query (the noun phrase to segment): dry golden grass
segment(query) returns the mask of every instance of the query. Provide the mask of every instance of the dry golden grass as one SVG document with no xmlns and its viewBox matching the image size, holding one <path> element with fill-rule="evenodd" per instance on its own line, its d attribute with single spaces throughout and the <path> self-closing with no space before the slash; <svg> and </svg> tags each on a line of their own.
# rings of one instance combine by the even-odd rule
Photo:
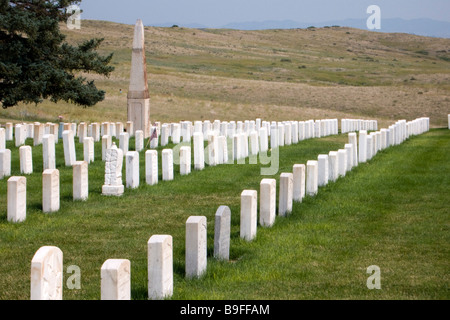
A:
<svg viewBox="0 0 450 320">
<path fill-rule="evenodd" d="M 252 31 L 146 27 L 146 44 L 151 100 L 151 121 L 210 120 L 243 120 L 259 117 L 270 120 L 303 120 L 323 118 L 357 118 L 378 119 L 382 125 L 389 124 L 398 119 L 412 119 L 423 116 L 430 116 L 432 126 L 445 126 L 450 108 L 450 39 L 430 38 L 404 34 L 389 34 L 337 27 L 308 30 L 301 29 Z M 126 121 L 126 98 L 130 68 L 131 49 L 134 26 L 101 21 L 82 21 L 82 30 L 69 30 L 61 24 L 68 42 L 75 43 L 94 37 L 106 38 L 99 52 L 106 54 L 114 51 L 113 65 L 117 68 L 109 78 L 87 75 L 91 79 L 95 79 L 98 87 L 106 91 L 106 99 L 94 107 L 87 109 L 65 103 L 54 104 L 47 101 L 37 106 L 25 105 L 1 111 L 0 121 L 45 120 L 53 121 L 61 114 L 66 121 Z"/>
</svg>

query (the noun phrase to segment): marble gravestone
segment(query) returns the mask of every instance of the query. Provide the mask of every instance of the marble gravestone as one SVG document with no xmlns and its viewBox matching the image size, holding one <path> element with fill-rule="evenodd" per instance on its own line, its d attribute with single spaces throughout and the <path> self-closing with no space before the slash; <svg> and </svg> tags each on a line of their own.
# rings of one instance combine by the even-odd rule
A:
<svg viewBox="0 0 450 320">
<path fill-rule="evenodd" d="M 31 265 L 31 280 L 30 282 L 31 286 L 30 293 L 31 293 L 30 300 L 62 300 L 63 288 L 63 253 L 58 247 L 50 246 L 44 246 L 39 249 L 32 258 Z"/>
<path fill-rule="evenodd" d="M 121 196 L 124 192 L 124 186 L 122 182 L 122 177 L 123 155 L 123 151 L 117 147 L 114 142 L 111 148 L 107 150 L 106 154 L 105 173 L 105 182 L 102 188 L 102 194 L 110 196 Z"/>
</svg>

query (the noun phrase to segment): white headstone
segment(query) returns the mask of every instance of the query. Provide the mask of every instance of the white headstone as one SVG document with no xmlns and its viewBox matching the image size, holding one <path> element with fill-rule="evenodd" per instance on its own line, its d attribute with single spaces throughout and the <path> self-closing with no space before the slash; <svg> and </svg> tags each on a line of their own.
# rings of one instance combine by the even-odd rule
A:
<svg viewBox="0 0 450 320">
<path fill-rule="evenodd" d="M 11 123 L 6 123 L 5 127 L 6 133 L 6 141 L 13 141 L 13 124 Z"/>
<path fill-rule="evenodd" d="M 43 170 L 50 169 L 55 169 L 56 167 L 55 143 L 55 135 L 51 134 L 48 134 L 43 136 Z"/>
<path fill-rule="evenodd" d="M 139 166 L 139 153 L 136 151 L 128 151 L 126 155 L 126 187 L 134 189 L 139 187 L 140 178 L 139 173 L 140 173 Z"/>
<path fill-rule="evenodd" d="M 73 166 L 73 200 L 80 200 L 84 201 L 88 199 L 89 190 L 88 179 L 88 165 L 86 161 L 76 161 Z"/>
<path fill-rule="evenodd" d="M 230 246 L 230 241 L 231 219 L 231 212 L 229 207 L 225 206 L 220 206 L 215 214 L 215 221 L 214 244 L 214 258 L 221 260 L 229 260 Z"/>
<path fill-rule="evenodd" d="M 365 130 L 361 130 L 359 133 L 359 163 L 363 163 L 367 161 L 367 131 Z"/>
<path fill-rule="evenodd" d="M 303 198 L 305 197 L 306 187 L 305 183 L 306 181 L 305 168 L 306 168 L 304 164 L 295 164 L 293 167 L 293 201 L 298 202 L 302 202 Z"/>
<path fill-rule="evenodd" d="M 156 150 L 147 150 L 145 154 L 145 158 L 146 178 L 146 183 L 149 185 L 154 185 L 158 183 L 158 173 L 159 175 L 158 166 L 158 154 Z"/>
<path fill-rule="evenodd" d="M 329 156 L 328 160 L 329 164 L 329 181 L 333 181 L 333 182 L 337 180 L 339 176 L 338 152 L 336 151 L 331 151 L 330 153 L 329 151 Z"/>
<path fill-rule="evenodd" d="M 106 158 L 107 150 L 111 148 L 112 144 L 112 137 L 109 135 L 104 135 L 102 138 L 102 161 L 106 161 Z"/>
<path fill-rule="evenodd" d="M 181 141 L 181 125 L 177 123 L 175 123 L 174 125 L 173 123 L 172 136 L 172 142 L 175 144 L 179 144 Z"/>
<path fill-rule="evenodd" d="M 189 146 L 184 146 L 180 148 L 180 175 L 187 175 L 191 173 L 191 147 Z"/>
<path fill-rule="evenodd" d="M 207 262 L 207 219 L 203 216 L 190 216 L 186 222 L 186 242 L 185 246 L 186 250 L 185 261 L 185 272 L 187 278 L 198 277 L 202 276 L 206 272 Z"/>
<path fill-rule="evenodd" d="M 95 142 L 99 142 L 101 138 L 100 129 L 100 124 L 98 123 L 92 123 L 92 137 L 93 137 Z"/>
<path fill-rule="evenodd" d="M 27 200 L 26 193 L 27 193 L 26 186 L 26 178 L 24 177 L 13 176 L 8 179 L 7 184 L 7 220 L 11 222 L 23 222 L 26 218 L 26 209 L 27 205 L 26 198 Z"/>
<path fill-rule="evenodd" d="M 0 180 L 11 175 L 11 150 L 7 149 L 4 149 L 0 150 Z"/>
<path fill-rule="evenodd" d="M 339 176 L 343 177 L 344 176 L 346 175 L 347 167 L 347 157 L 348 159 L 347 150 L 345 149 L 339 149 L 338 152 L 338 170 Z"/>
<path fill-rule="evenodd" d="M 31 265 L 31 293 L 30 300 L 62 300 L 63 292 L 63 253 L 59 248 L 52 246 L 44 246 L 39 249 L 32 258 Z"/>
<path fill-rule="evenodd" d="M 148 249 L 148 298 L 152 300 L 159 300 L 172 297 L 173 291 L 173 240 L 171 235 L 154 235 L 149 238 L 147 245 Z"/>
<path fill-rule="evenodd" d="M 122 182 L 123 151 L 114 144 L 108 149 L 106 153 L 105 174 L 105 182 L 102 188 L 102 194 L 104 195 L 121 196 L 124 192 L 124 186 Z"/>
<path fill-rule="evenodd" d="M 351 171 L 353 167 L 353 144 L 345 144 L 345 148 L 347 151 L 347 162 L 346 160 L 347 167 L 346 171 Z"/>
<path fill-rule="evenodd" d="M 256 237 L 257 227 L 257 190 L 244 190 L 241 194 L 241 199 L 240 222 L 240 237 L 248 241 L 252 240 Z"/>
<path fill-rule="evenodd" d="M 103 264 L 101 268 L 101 300 L 131 300 L 131 268 L 130 261 L 126 259 L 107 259 Z"/>
<path fill-rule="evenodd" d="M 85 137 L 83 141 L 83 149 L 84 161 L 86 161 L 89 165 L 89 163 L 94 162 L 94 155 L 95 157 L 94 150 L 94 138 L 90 137 Z"/>
<path fill-rule="evenodd" d="M 205 166 L 204 155 L 204 142 L 203 133 L 201 132 L 194 132 L 193 136 L 194 150 L 194 169 L 197 170 L 203 170 Z"/>
<path fill-rule="evenodd" d="M 119 142 L 119 147 L 123 152 L 124 156 L 125 156 L 129 149 L 129 137 L 130 137 L 128 132 L 122 132 L 124 133 L 120 133 Z"/>
<path fill-rule="evenodd" d="M 35 124 L 34 122 L 34 127 L 33 142 L 33 146 L 37 146 L 43 143 L 42 142 L 42 141 L 44 133 L 44 124 L 41 124 L 37 122 Z"/>
<path fill-rule="evenodd" d="M 276 216 L 276 179 L 262 179 L 260 185 L 260 217 L 259 222 L 261 226 L 268 227 L 272 226 L 274 224 Z"/>
<path fill-rule="evenodd" d="M 279 216 L 286 216 L 292 212 L 293 200 L 293 173 L 281 173 L 280 178 L 279 201 Z"/>
<path fill-rule="evenodd" d="M 2 150 L 6 149 L 6 130 L 4 128 L 0 128 L 0 150 Z"/>
<path fill-rule="evenodd" d="M 63 130 L 63 143 L 64 149 L 65 165 L 68 166 L 73 166 L 73 165 L 76 161 L 76 155 L 74 139 L 74 135 L 73 131 L 69 130 L 65 130 L 64 132 Z"/>
<path fill-rule="evenodd" d="M 15 146 L 18 147 L 25 144 L 26 136 L 26 126 L 21 124 L 17 124 L 16 123 L 14 132 L 15 134 Z"/>
<path fill-rule="evenodd" d="M 216 132 L 212 131 L 211 131 L 209 132 L 208 133 L 208 157 L 209 163 L 208 161 L 209 166 L 214 166 L 218 165 L 219 159 L 219 153 L 218 136 Z"/>
<path fill-rule="evenodd" d="M 373 155 L 373 137 L 372 135 L 368 135 L 366 139 L 366 149 L 367 147 L 366 154 L 366 159 L 370 161 Z"/>
<path fill-rule="evenodd" d="M 143 150 L 144 148 L 144 132 L 141 130 L 136 130 L 135 135 L 135 151 L 139 152 Z"/>
<path fill-rule="evenodd" d="M 306 183 L 306 191 L 307 195 L 312 196 L 316 195 L 318 191 L 318 161 L 312 160 L 308 160 L 306 166 L 306 172 L 307 176 Z"/>
<path fill-rule="evenodd" d="M 267 152 L 269 148 L 268 147 L 268 136 L 267 129 L 264 127 L 263 127 L 259 129 L 259 133 L 260 149 L 261 152 Z"/>
<path fill-rule="evenodd" d="M 59 170 L 55 169 L 45 169 L 42 175 L 42 205 L 44 213 L 49 213 L 58 211 L 60 208 L 60 177 Z"/>
<path fill-rule="evenodd" d="M 19 148 L 20 160 L 20 170 L 21 174 L 32 174 L 33 172 L 32 150 L 31 146 L 22 146 Z"/>
<path fill-rule="evenodd" d="M 172 149 L 164 149 L 162 152 L 162 180 L 165 181 L 169 181 L 174 179 L 173 158 L 173 153 Z"/>
<path fill-rule="evenodd" d="M 353 145 L 353 156 L 352 154 L 353 160 L 353 166 L 357 166 L 358 164 L 358 149 L 357 138 L 357 134 L 354 132 L 350 133 L 349 132 L 348 138 L 349 136 L 349 143 Z"/>
<path fill-rule="evenodd" d="M 328 155 L 319 155 L 318 158 L 318 186 L 324 186 L 328 184 L 329 173 L 328 170 L 329 170 Z"/>
</svg>

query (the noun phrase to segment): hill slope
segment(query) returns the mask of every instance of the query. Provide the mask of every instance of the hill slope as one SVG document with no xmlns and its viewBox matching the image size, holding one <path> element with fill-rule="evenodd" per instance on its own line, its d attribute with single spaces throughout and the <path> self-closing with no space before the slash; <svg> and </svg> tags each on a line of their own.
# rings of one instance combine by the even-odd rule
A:
<svg viewBox="0 0 450 320">
<path fill-rule="evenodd" d="M 199 120 L 203 119 L 242 120 L 260 117 L 273 120 L 357 117 L 376 118 L 383 124 L 402 118 L 409 120 L 422 116 L 430 116 L 432 125 L 444 126 L 449 112 L 450 98 L 450 39 L 430 38 L 404 34 L 388 34 L 341 27 L 308 29 L 245 31 L 221 29 L 199 29 L 146 27 L 146 46 L 153 121 Z M 82 30 L 68 30 L 65 25 L 61 26 L 69 42 L 77 42 L 94 37 L 104 37 L 105 41 L 101 49 L 105 53 L 114 52 L 113 65 L 117 68 L 109 79 L 88 75 L 96 80 L 99 87 L 108 92 L 105 101 L 92 108 L 84 109 L 63 103 L 55 104 L 48 102 L 38 106 L 23 106 L 2 111 L 0 119 L 53 120 L 62 114 L 66 121 L 124 121 L 126 117 L 126 97 L 130 67 L 133 26 L 101 21 L 82 21 Z"/>
</svg>

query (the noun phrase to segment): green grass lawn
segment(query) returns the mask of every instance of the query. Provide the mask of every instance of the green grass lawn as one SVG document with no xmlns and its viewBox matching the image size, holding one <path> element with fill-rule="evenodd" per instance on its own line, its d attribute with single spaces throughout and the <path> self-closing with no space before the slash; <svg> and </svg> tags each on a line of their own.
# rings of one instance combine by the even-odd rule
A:
<svg viewBox="0 0 450 320">
<path fill-rule="evenodd" d="M 258 227 L 257 238 L 250 243 L 239 239 L 240 192 L 245 189 L 259 190 L 260 181 L 268 176 L 260 176 L 261 165 L 219 165 L 181 177 L 178 172 L 179 167 L 175 165 L 175 180 L 152 186 L 145 185 L 144 151 L 140 156 L 141 186 L 134 190 L 126 189 L 124 196 L 119 198 L 101 196 L 105 165 L 101 160 L 101 144 L 95 144 L 96 161 L 89 166 L 89 199 L 85 202 L 72 202 L 72 169 L 64 167 L 62 140 L 57 146 L 57 164 L 61 177 L 61 211 L 46 215 L 41 211 L 42 184 L 42 146 L 33 147 L 34 174 L 27 176 L 27 220 L 19 224 L 8 223 L 6 217 L 6 178 L 0 181 L 0 299 L 29 299 L 31 258 L 42 245 L 58 246 L 64 252 L 64 299 L 100 299 L 100 267 L 109 258 L 129 259 L 131 263 L 132 299 L 147 299 L 147 241 L 153 234 L 169 234 L 173 236 L 174 254 L 174 299 L 449 299 L 449 250 L 450 130 L 435 129 L 428 133 L 412 138 L 402 144 L 379 152 L 370 162 L 357 166 L 343 178 L 320 189 L 316 198 L 306 197 L 302 203 L 295 203 L 292 214 L 284 218 L 278 216 L 272 228 Z M 191 215 L 205 215 L 208 222 L 208 271 L 201 279 L 186 280 L 184 276 L 185 221 Z M 318 155 L 343 148 L 348 139 L 346 134 L 304 141 L 280 149 L 280 169 L 276 175 L 277 189 L 281 172 L 292 172 L 292 165 L 316 159 Z M 229 206 L 232 214 L 230 262 L 215 261 L 213 257 L 214 215 L 220 204 Z M 367 268 L 372 265 L 380 266 L 381 273 L 381 290 L 370 290 L 366 288 Z M 81 268 L 81 290 L 69 290 L 65 283 L 71 275 L 65 271 L 72 264 Z M 12 174 L 19 175 L 18 149 L 9 141 L 8 146 L 12 151 Z M 82 145 L 77 143 L 78 160 L 82 154 Z M 135 145 L 131 139 L 130 150 Z"/>
</svg>

